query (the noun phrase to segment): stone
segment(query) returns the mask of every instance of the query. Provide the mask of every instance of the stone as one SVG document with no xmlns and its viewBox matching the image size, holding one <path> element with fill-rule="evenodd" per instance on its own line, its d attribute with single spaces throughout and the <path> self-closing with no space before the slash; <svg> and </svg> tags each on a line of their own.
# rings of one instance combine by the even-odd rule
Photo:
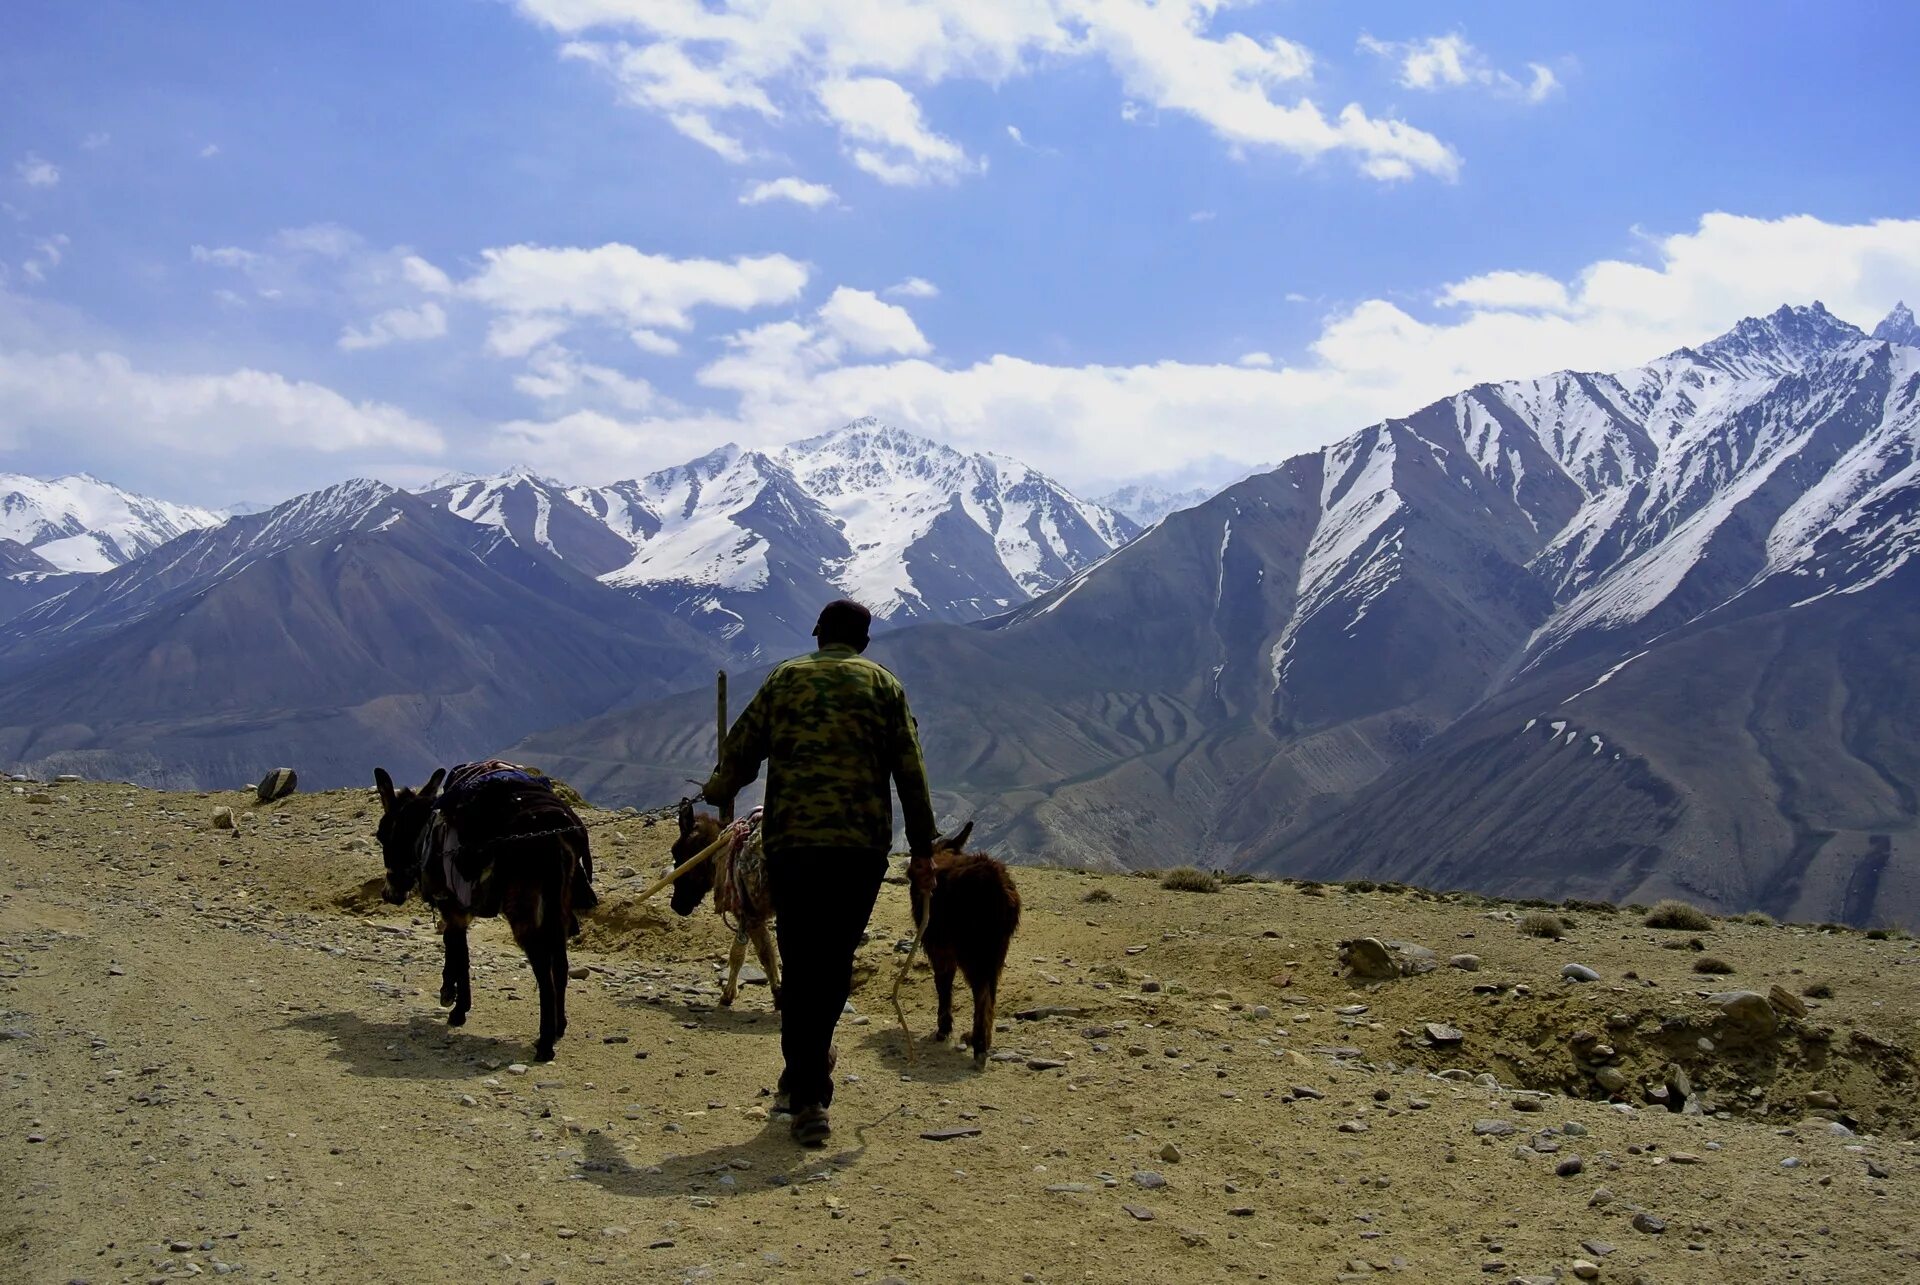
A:
<svg viewBox="0 0 1920 1285">
<path fill-rule="evenodd" d="M 1666 1229 L 1665 1221 L 1649 1213 L 1643 1211 L 1633 1216 L 1630 1224 L 1635 1230 L 1648 1235 L 1662 1235 Z"/>
<path fill-rule="evenodd" d="M 1578 963 L 1567 963 L 1560 971 L 1560 977 L 1576 982 L 1594 982 L 1599 980 L 1599 973 L 1589 966 Z"/>
<path fill-rule="evenodd" d="M 1038 1021 L 1058 1017 L 1083 1017 L 1087 1015 L 1088 1010 L 1082 1007 L 1048 1005 L 1019 1010 L 1015 1015 L 1019 1021 Z"/>
<path fill-rule="evenodd" d="M 272 769 L 263 777 L 255 788 L 256 800 L 262 804 L 274 802 L 290 795 L 296 791 L 298 779 L 296 772 L 290 766 Z"/>
<path fill-rule="evenodd" d="M 1482 1118 L 1474 1122 L 1472 1129 L 1475 1136 L 1507 1136 L 1516 1132 L 1516 1126 L 1509 1121 L 1496 1118 Z"/>
<path fill-rule="evenodd" d="M 1143 1189 L 1152 1190 L 1163 1188 L 1167 1185 L 1167 1181 L 1163 1175 L 1152 1171 L 1136 1171 L 1131 1175 L 1131 1179 L 1135 1185 Z"/>
<path fill-rule="evenodd" d="M 926 1131 L 919 1135 L 924 1141 L 945 1142 L 963 1138 L 976 1137 L 981 1135 L 983 1131 L 980 1126 L 960 1126 L 943 1129 Z"/>
<path fill-rule="evenodd" d="M 1064 1068 L 1066 1063 L 1062 1060 L 1039 1057 L 1032 1057 L 1027 1059 L 1025 1064 L 1029 1070 L 1038 1072 Z"/>
<path fill-rule="evenodd" d="M 1840 1106 L 1839 1100 L 1835 1094 L 1829 1091 L 1821 1090 L 1813 1090 L 1805 1094 L 1806 1105 L 1810 1108 L 1818 1110 L 1838 1110 Z"/>
<path fill-rule="evenodd" d="M 1467 953 L 1452 955 L 1448 961 L 1449 967 L 1463 971 L 1472 972 L 1480 971 L 1482 961 L 1478 955 Z"/>
<path fill-rule="evenodd" d="M 1570 1268 L 1574 1276 L 1579 1279 L 1588 1281 L 1597 1280 L 1601 1274 L 1599 1266 L 1585 1259 L 1575 1259 Z"/>
<path fill-rule="evenodd" d="M 1594 1073 L 1594 1079 L 1608 1094 L 1618 1094 L 1624 1091 L 1630 1083 L 1629 1078 L 1619 1067 L 1605 1066 L 1597 1069 Z"/>
<path fill-rule="evenodd" d="M 1570 1178 L 1578 1175 L 1584 1171 L 1584 1163 L 1581 1157 L 1577 1155 L 1570 1155 L 1561 1159 L 1555 1169 L 1556 1175 L 1563 1178 Z"/>
<path fill-rule="evenodd" d="M 1122 1204 L 1122 1210 L 1137 1221 L 1146 1222 L 1153 1221 L 1155 1216 L 1152 1211 L 1144 1207 L 1131 1204 Z"/>
<path fill-rule="evenodd" d="M 1183 1158 L 1183 1154 L 1176 1144 L 1169 1142 L 1159 1151 L 1159 1157 L 1162 1161 L 1170 1163 L 1179 1163 Z"/>
<path fill-rule="evenodd" d="M 230 830 L 235 828 L 235 816 L 231 808 L 224 806 L 219 806 L 213 810 L 211 822 L 214 829 Z"/>
<path fill-rule="evenodd" d="M 1376 938 L 1366 937 L 1343 943 L 1341 949 L 1342 962 L 1356 978 L 1385 979 L 1399 977 L 1399 970 L 1391 953 L 1383 942 Z"/>
<path fill-rule="evenodd" d="M 1514 1096 L 1511 1102 L 1512 1109 L 1518 1112 L 1527 1113 L 1536 1113 L 1543 1109 L 1544 1104 L 1541 1098 L 1527 1094 Z"/>
<path fill-rule="evenodd" d="M 1709 999 L 1721 1012 L 1723 1022 L 1734 1032 L 1749 1039 L 1764 1039 L 1774 1035 L 1778 1027 L 1778 1015 L 1766 997 L 1751 991 L 1734 991 L 1712 994 Z"/>
<path fill-rule="evenodd" d="M 1805 1018 L 1808 1014 L 1808 1007 L 1802 998 L 1776 983 L 1771 986 L 1767 998 L 1770 1005 L 1782 1016 Z"/>
<path fill-rule="evenodd" d="M 1464 1033 L 1458 1029 L 1441 1023 L 1430 1022 L 1423 1025 L 1423 1030 L 1427 1038 L 1435 1045 L 1447 1046 L 1460 1044 L 1464 1039 Z"/>
</svg>

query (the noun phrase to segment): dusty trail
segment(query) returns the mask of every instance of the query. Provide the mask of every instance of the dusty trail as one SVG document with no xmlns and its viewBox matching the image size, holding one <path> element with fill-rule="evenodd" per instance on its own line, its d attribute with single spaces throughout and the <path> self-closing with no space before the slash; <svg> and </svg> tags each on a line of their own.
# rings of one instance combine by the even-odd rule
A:
<svg viewBox="0 0 1920 1285">
<path fill-rule="evenodd" d="M 959 1051 L 928 1048 L 910 1077 L 885 1003 L 906 896 L 886 890 L 842 1045 L 834 1148 L 802 1154 L 764 1114 L 779 1055 L 764 987 L 750 987 L 732 1012 L 713 1007 L 727 937 L 711 914 L 683 922 L 630 902 L 663 863 L 668 831 L 630 817 L 594 831 L 607 904 L 574 957 L 569 1030 L 554 1064 L 525 1065 L 538 1012 L 531 977 L 497 923 L 475 931 L 475 1007 L 467 1028 L 449 1031 L 436 1004 L 440 943 L 416 905 L 393 911 L 369 897 L 371 796 L 344 791 L 243 810 L 241 796 L 174 795 L 91 784 L 54 788 L 50 805 L 0 792 L 0 1088 L 8 1280 L 150 1281 L 219 1274 L 274 1280 L 1332 1280 L 1393 1273 L 1431 1282 L 1566 1276 L 1578 1258 L 1618 1281 L 1893 1281 L 1920 1275 L 1912 1045 L 1920 1035 L 1920 957 L 1912 943 L 1722 923 L 1705 936 L 1736 974 L 1707 979 L 1635 918 L 1586 913 L 1562 944 L 1520 936 L 1501 907 L 1398 893 L 1249 885 L 1198 896 L 1119 876 L 1018 872 L 1028 910 L 1009 968 L 1002 1013 L 1052 1006 L 1067 1012 L 1008 1024 L 984 1076 Z M 1709 1020 L 1698 990 L 1831 982 L 1804 1025 L 1831 1037 L 1698 1056 L 1693 1077 L 1723 1120 L 1434 1078 L 1428 1070 L 1493 1071 L 1502 1082 L 1592 1093 L 1564 1049 L 1574 1029 L 1610 1030 L 1636 1074 L 1695 1036 L 1661 1019 Z M 1332 974 L 1333 943 L 1360 930 L 1483 955 L 1481 972 L 1438 971 L 1370 989 Z M 1808 1089 L 1833 1090 L 1862 1134 L 1841 1136 L 1804 1104 Z M 1461 1028 L 1457 1050 L 1418 1042 L 1427 1020 Z M 244 811 L 237 836 L 207 827 L 216 804 Z M 1574 958 L 1604 978 L 1583 988 L 1556 976 Z M 916 1021 L 931 1026 L 931 987 L 922 979 L 911 997 Z M 1640 1211 L 1664 1221 L 1659 1235 L 1632 1229 Z M 936 1142 L 920 1135 L 958 1127 L 980 1135 Z M 1555 1175 L 1577 1153 L 1584 1172 Z"/>
</svg>

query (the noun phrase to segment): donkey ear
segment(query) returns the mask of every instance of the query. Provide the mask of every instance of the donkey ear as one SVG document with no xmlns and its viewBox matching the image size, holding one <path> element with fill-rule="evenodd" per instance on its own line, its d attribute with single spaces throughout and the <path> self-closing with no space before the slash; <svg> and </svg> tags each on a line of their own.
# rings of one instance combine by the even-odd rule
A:
<svg viewBox="0 0 1920 1285">
<path fill-rule="evenodd" d="M 951 839 L 952 846 L 957 851 L 963 851 L 974 827 L 974 822 L 970 819 Z"/>
<path fill-rule="evenodd" d="M 446 776 L 446 769 L 437 767 L 426 784 L 420 792 L 419 797 L 422 801 L 430 803 L 435 799 Z"/>
<path fill-rule="evenodd" d="M 374 781 L 381 798 L 384 810 L 391 811 L 395 803 L 395 792 L 393 782 L 390 776 L 384 768 L 375 767 L 374 772 Z"/>
<path fill-rule="evenodd" d="M 683 800 L 679 805 L 678 812 L 678 820 L 680 835 L 684 838 L 693 832 L 695 821 L 695 814 L 692 802 Z"/>
</svg>

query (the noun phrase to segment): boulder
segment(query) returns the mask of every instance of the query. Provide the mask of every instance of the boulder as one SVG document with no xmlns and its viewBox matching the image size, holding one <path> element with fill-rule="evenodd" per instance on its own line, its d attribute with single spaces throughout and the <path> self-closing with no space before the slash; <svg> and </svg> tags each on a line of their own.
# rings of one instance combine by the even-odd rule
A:
<svg viewBox="0 0 1920 1285">
<path fill-rule="evenodd" d="M 1749 1039 L 1765 1039 L 1773 1036 L 1778 1027 L 1778 1016 L 1766 997 L 1751 991 L 1734 991 L 1713 994 L 1708 999 L 1720 1010 L 1723 1024 L 1734 1033 Z"/>
<path fill-rule="evenodd" d="M 293 768 L 281 767 L 269 771 L 261 780 L 255 788 L 257 801 L 264 804 L 273 802 L 292 794 L 297 789 L 297 775 Z"/>
<path fill-rule="evenodd" d="M 1385 941 L 1370 937 L 1346 940 L 1339 944 L 1340 962 L 1356 979 L 1381 980 L 1426 973 L 1437 967 L 1437 957 L 1431 949 L 1414 943 L 1402 941 Z"/>
<path fill-rule="evenodd" d="M 1807 1006 L 1802 998 L 1776 983 L 1771 986 L 1767 998 L 1769 1004 L 1783 1017 L 1805 1018 L 1808 1014 Z"/>
<path fill-rule="evenodd" d="M 216 829 L 230 830 L 235 828 L 235 818 L 231 809 L 224 806 L 214 808 L 211 819 L 212 826 Z"/>
<path fill-rule="evenodd" d="M 1560 976 L 1564 979 L 1579 982 L 1593 982 L 1599 980 L 1599 975 L 1597 971 L 1586 965 L 1578 963 L 1567 963 L 1561 970 Z"/>
</svg>

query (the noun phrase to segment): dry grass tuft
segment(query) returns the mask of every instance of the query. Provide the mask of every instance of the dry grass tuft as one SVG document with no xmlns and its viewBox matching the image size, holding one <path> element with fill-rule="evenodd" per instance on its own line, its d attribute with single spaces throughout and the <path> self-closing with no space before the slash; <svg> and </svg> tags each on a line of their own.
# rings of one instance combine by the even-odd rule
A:
<svg viewBox="0 0 1920 1285">
<path fill-rule="evenodd" d="M 1563 937 L 1569 925 L 1562 916 L 1544 911 L 1533 911 L 1522 917 L 1519 923 L 1519 929 L 1523 934 L 1538 937 L 1556 939 Z"/>
<path fill-rule="evenodd" d="M 1170 868 L 1161 875 L 1160 884 L 1162 889 L 1204 893 L 1214 893 L 1219 891 L 1219 881 L 1210 873 L 1188 866 Z"/>
<path fill-rule="evenodd" d="M 1081 899 L 1085 903 L 1091 904 L 1098 903 L 1109 903 L 1115 900 L 1111 891 L 1103 887 L 1096 887 L 1087 891 Z"/>
<path fill-rule="evenodd" d="M 1722 975 L 1730 974 L 1735 971 L 1732 965 L 1717 957 L 1709 955 L 1703 955 L 1693 963 L 1692 970 L 1698 974 Z"/>
<path fill-rule="evenodd" d="M 1699 931 L 1711 930 L 1713 923 L 1711 917 L 1697 907 L 1679 900 L 1667 899 L 1656 904 L 1648 914 L 1644 922 L 1646 926 L 1654 928 Z"/>
<path fill-rule="evenodd" d="M 1802 995 L 1809 998 L 1824 999 L 1829 999 L 1833 997 L 1834 991 L 1830 983 L 1823 981 L 1817 981 L 1807 984 L 1802 991 Z"/>
</svg>

